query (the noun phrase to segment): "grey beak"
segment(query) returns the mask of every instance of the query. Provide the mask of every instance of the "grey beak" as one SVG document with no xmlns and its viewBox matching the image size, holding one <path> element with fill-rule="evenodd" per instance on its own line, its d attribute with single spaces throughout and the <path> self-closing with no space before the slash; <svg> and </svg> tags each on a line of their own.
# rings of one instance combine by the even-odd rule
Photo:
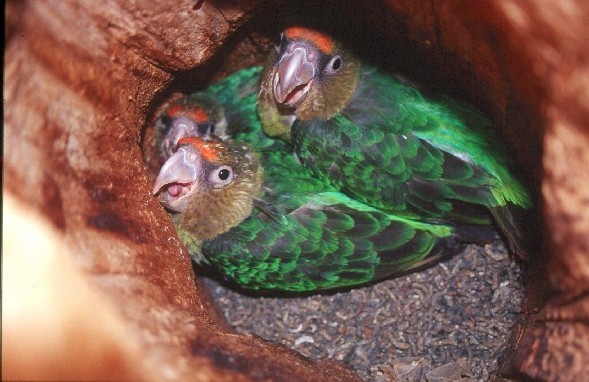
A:
<svg viewBox="0 0 589 382">
<path fill-rule="evenodd" d="M 308 84 L 312 80 L 315 75 L 315 70 L 314 63 L 310 56 L 309 48 L 301 45 L 297 45 L 283 54 L 278 64 L 278 68 L 274 78 L 273 86 L 275 99 L 282 104 L 296 103 L 297 99 L 293 100 L 288 99 L 299 86 Z"/>
</svg>

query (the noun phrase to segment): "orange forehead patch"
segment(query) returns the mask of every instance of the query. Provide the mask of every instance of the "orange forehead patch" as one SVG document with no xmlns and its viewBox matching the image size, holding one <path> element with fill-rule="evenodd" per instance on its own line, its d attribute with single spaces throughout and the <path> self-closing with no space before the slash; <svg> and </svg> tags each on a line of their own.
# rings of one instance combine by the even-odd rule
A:
<svg viewBox="0 0 589 382">
<path fill-rule="evenodd" d="M 284 31 L 285 36 L 290 39 L 304 39 L 309 41 L 315 45 L 318 49 L 327 54 L 331 53 L 333 46 L 333 40 L 328 36 L 316 31 L 302 27 L 290 27 Z"/>
<path fill-rule="evenodd" d="M 186 113 L 186 115 L 193 120 L 198 123 L 203 123 L 208 121 L 208 115 L 204 109 L 200 108 L 195 108 L 197 107 L 189 109 Z"/>
<path fill-rule="evenodd" d="M 166 112 L 170 117 L 175 118 L 180 115 L 180 114 L 183 110 L 183 106 L 178 104 L 176 104 L 169 107 Z"/>
<path fill-rule="evenodd" d="M 197 106 L 193 106 L 189 108 L 182 104 L 174 104 L 166 110 L 167 115 L 172 118 L 176 118 L 182 115 L 184 115 L 197 123 L 203 123 L 208 121 L 209 117 L 206 111 L 202 108 Z"/>
<path fill-rule="evenodd" d="M 178 145 L 189 144 L 196 148 L 204 159 L 210 162 L 218 160 L 221 155 L 222 150 L 221 149 L 222 147 L 217 142 L 203 139 L 199 137 L 192 136 L 190 137 L 184 137 L 178 141 Z"/>
</svg>

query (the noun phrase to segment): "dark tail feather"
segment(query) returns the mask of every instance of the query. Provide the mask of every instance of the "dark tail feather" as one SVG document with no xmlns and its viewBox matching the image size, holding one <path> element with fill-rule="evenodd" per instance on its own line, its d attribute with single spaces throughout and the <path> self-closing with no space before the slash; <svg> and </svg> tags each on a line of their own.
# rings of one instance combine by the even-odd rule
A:
<svg viewBox="0 0 589 382">
<path fill-rule="evenodd" d="M 412 272 L 419 269 L 423 269 L 436 264 L 457 254 L 462 252 L 468 244 L 487 244 L 497 239 L 497 233 L 493 226 L 489 225 L 482 225 L 465 224 L 453 226 L 453 234 L 447 237 L 439 238 L 427 257 L 418 262 L 416 262 L 406 269 L 407 272 Z"/>
<path fill-rule="evenodd" d="M 419 239 L 415 238 L 409 242 L 402 246 L 393 250 L 386 250 L 379 253 L 381 261 L 374 276 L 374 280 L 398 276 L 427 268 L 453 256 L 461 252 L 470 244 L 477 244 L 482 245 L 493 242 L 499 238 L 497 231 L 493 225 L 487 224 L 457 224 L 453 226 L 453 234 L 449 236 L 438 238 L 433 247 L 422 259 L 415 261 L 406 255 L 419 252 L 418 248 L 420 244 Z M 508 213 L 509 219 L 505 220 L 502 216 L 502 221 L 506 221 L 514 224 L 517 222 L 512 218 L 514 214 Z M 528 238 L 522 233 L 516 245 L 521 245 L 523 238 Z M 518 247 L 517 251 L 512 249 L 516 253 L 521 256 L 523 250 Z M 509 239 L 510 246 L 514 239 L 510 237 Z M 503 230 L 505 226 L 502 224 L 501 229 Z M 520 225 L 514 225 L 515 228 Z M 415 249 L 413 245 L 417 246 Z"/>
<path fill-rule="evenodd" d="M 528 258 L 530 254 L 537 252 L 541 245 L 538 235 L 538 229 L 537 220 L 535 219 L 531 210 L 526 210 L 515 205 L 511 204 L 506 206 L 489 208 L 493 219 L 501 233 L 507 241 L 512 252 L 521 258 Z"/>
<path fill-rule="evenodd" d="M 420 242 L 418 238 L 415 238 L 404 245 L 393 250 L 383 251 L 378 254 L 381 260 L 374 276 L 375 281 L 385 278 L 396 277 L 406 274 L 425 269 L 453 256 L 461 252 L 471 240 L 467 240 L 462 237 L 456 231 L 453 235 L 438 238 L 433 246 L 422 259 L 418 260 L 412 259 L 406 254 L 419 253 Z"/>
<path fill-rule="evenodd" d="M 459 225 L 454 225 L 454 235 L 455 239 L 461 242 L 468 243 L 473 243 L 477 244 L 482 245 L 492 242 L 498 238 L 496 229 L 492 225 L 464 224 Z"/>
</svg>

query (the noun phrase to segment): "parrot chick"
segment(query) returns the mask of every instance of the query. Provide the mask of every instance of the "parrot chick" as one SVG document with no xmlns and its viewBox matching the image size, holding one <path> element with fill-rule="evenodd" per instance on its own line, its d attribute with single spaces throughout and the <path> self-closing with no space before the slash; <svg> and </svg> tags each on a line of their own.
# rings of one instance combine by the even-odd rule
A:
<svg viewBox="0 0 589 382">
<path fill-rule="evenodd" d="M 491 121 L 470 105 L 447 97 L 426 97 L 418 89 L 379 69 L 363 62 L 341 42 L 323 33 L 303 27 L 292 27 L 285 30 L 267 58 L 262 72 L 258 100 L 258 111 L 264 131 L 269 135 L 290 142 L 303 165 L 312 170 L 314 174 L 349 196 L 378 209 L 414 219 L 438 222 L 489 225 L 494 222 L 515 253 L 523 257 L 530 248 L 534 222 L 531 214 L 533 205 L 530 196 L 511 170 L 511 164 L 506 150 L 495 133 Z"/>
<path fill-rule="evenodd" d="M 265 152 L 259 157 L 248 144 L 211 136 L 206 139 L 199 136 L 179 139 L 177 151 L 166 161 L 155 182 L 153 193 L 170 212 L 179 236 L 196 262 L 211 264 L 229 278 L 245 288 L 302 292 L 359 285 L 398 275 L 438 261 L 459 251 L 467 242 L 487 240 L 488 236 L 480 227 L 433 224 L 414 221 L 383 212 L 347 197 L 312 175 L 286 150 Z"/>
</svg>

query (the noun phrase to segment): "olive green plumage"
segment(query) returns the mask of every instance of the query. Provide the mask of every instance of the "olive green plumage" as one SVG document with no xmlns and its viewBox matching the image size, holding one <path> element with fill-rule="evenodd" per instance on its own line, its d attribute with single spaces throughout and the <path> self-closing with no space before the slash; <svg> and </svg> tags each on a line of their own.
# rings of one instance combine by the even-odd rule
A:
<svg viewBox="0 0 589 382">
<path fill-rule="evenodd" d="M 259 112 L 264 130 L 270 135 L 280 137 L 292 144 L 303 165 L 347 195 L 381 210 L 411 218 L 450 223 L 459 222 L 485 225 L 494 220 L 516 253 L 523 255 L 526 247 L 526 222 L 523 218 L 533 206 L 527 192 L 511 171 L 505 148 L 494 133 L 491 121 L 472 106 L 446 97 L 427 98 L 418 89 L 377 68 L 364 65 L 340 43 L 323 34 L 296 26 L 283 32 L 281 41 L 268 57 L 263 71 L 259 96 Z M 329 98 L 335 95 L 345 100 L 339 108 Z"/>
<path fill-rule="evenodd" d="M 423 223 L 387 213 L 346 196 L 301 166 L 284 142 L 269 138 L 262 132 L 256 113 L 256 85 L 260 67 L 241 70 L 202 92 L 190 96 L 193 100 L 216 97 L 225 110 L 228 132 L 235 140 L 208 137 L 204 139 L 192 138 L 180 140 L 178 151 L 165 163 L 153 189 L 165 206 L 174 211 L 172 217 L 180 237 L 195 260 L 211 264 L 230 279 L 246 288 L 272 290 L 305 291 L 354 286 L 397 275 L 453 254 L 467 242 L 488 240 L 488 232 L 468 225 L 460 226 Z"/>
</svg>

